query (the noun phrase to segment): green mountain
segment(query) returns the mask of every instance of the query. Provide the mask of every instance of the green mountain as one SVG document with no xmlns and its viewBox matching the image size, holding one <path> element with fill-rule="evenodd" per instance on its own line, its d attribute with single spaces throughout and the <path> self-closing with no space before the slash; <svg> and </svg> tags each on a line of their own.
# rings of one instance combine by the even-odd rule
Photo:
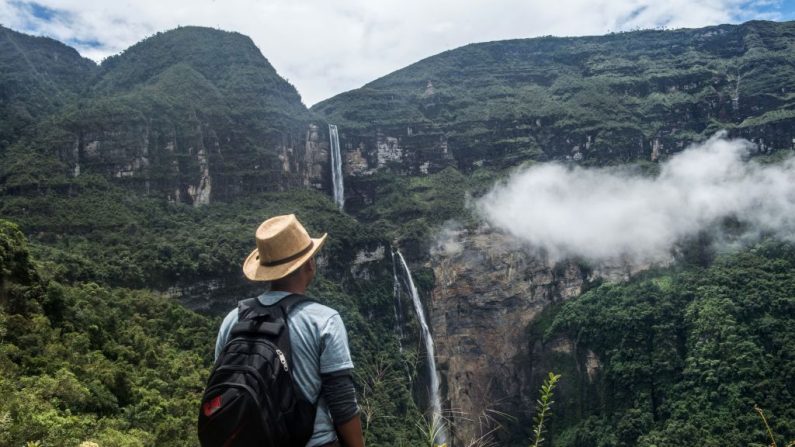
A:
<svg viewBox="0 0 795 447">
<path fill-rule="evenodd" d="M 109 95 L 129 92 L 146 85 L 161 82 L 175 66 L 185 66 L 185 69 L 205 79 L 216 88 L 230 106 L 241 107 L 247 106 L 252 109 L 236 111 L 242 119 L 246 112 L 259 112 L 260 116 L 250 118 L 266 119 L 268 114 L 285 116 L 290 119 L 308 118 L 309 114 L 295 88 L 277 74 L 275 70 L 250 39 L 242 34 L 197 27 L 183 27 L 164 33 L 158 33 L 103 61 L 100 70 L 100 78 L 91 88 L 93 95 Z"/>
<path fill-rule="evenodd" d="M 249 39 L 239 34 L 194 27 L 186 27 L 155 35 L 119 54 L 105 60 L 80 94 L 71 96 L 71 102 L 40 120 L 35 134 L 9 150 L 0 177 L 5 189 L 15 194 L 32 191 L 69 189 L 79 176 L 99 175 L 128 190 L 190 204 L 206 204 L 213 200 L 226 200 L 253 192 L 277 190 L 287 185 L 298 186 L 323 183 L 324 179 L 319 166 L 326 139 L 320 140 L 311 115 L 303 105 L 294 87 L 281 78 Z"/>
<path fill-rule="evenodd" d="M 528 160 L 572 160 L 589 165 L 646 159 L 657 159 L 707 137 L 721 129 L 763 143 L 764 150 L 793 148 L 795 73 L 795 22 L 780 23 L 755 21 L 743 24 L 668 31 L 641 31 L 572 38 L 548 37 L 472 44 L 432 56 L 356 89 L 321 102 L 311 108 L 342 129 L 344 146 L 360 147 L 370 167 L 379 166 L 377 147 L 391 137 L 403 151 L 410 172 L 418 173 L 423 165 L 432 172 L 450 164 L 467 172 L 481 166 L 507 167 Z"/>
</svg>

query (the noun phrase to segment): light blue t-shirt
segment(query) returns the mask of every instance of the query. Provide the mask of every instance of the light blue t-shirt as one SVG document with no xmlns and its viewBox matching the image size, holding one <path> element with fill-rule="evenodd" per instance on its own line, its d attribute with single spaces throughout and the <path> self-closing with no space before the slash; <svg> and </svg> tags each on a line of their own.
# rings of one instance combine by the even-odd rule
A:
<svg viewBox="0 0 795 447">
<path fill-rule="evenodd" d="M 321 387 L 321 375 L 347 369 L 353 368 L 348 343 L 347 333 L 341 318 L 335 310 L 315 302 L 303 302 L 293 308 L 287 317 L 293 362 L 293 377 L 298 387 L 309 401 L 318 403 L 313 435 L 306 447 L 318 446 L 334 442 L 337 438 L 329 410 L 323 398 L 319 396 Z M 215 352 L 216 360 L 226 343 L 231 329 L 238 320 L 238 309 L 232 309 L 222 322 L 216 343 Z M 265 305 L 272 305 L 291 293 L 281 291 L 271 291 L 258 296 L 259 301 Z"/>
</svg>

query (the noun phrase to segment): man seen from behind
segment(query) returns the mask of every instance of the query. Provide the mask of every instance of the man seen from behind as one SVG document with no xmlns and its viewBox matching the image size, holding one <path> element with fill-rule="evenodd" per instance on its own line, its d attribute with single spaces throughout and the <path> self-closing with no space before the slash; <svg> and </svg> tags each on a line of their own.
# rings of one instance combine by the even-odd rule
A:
<svg viewBox="0 0 795 447">
<path fill-rule="evenodd" d="M 352 376 L 353 368 L 345 326 L 338 312 L 313 300 L 299 300 L 286 313 L 289 341 L 292 359 L 287 359 L 295 386 L 307 401 L 316 404 L 313 432 L 306 447 L 327 446 L 363 447 L 364 443 Z M 248 256 L 243 265 L 244 274 L 251 281 L 270 282 L 270 290 L 258 296 L 255 305 L 272 306 L 295 299 L 295 295 L 304 295 L 316 274 L 315 255 L 325 242 L 327 235 L 312 239 L 293 214 L 270 218 L 262 223 L 256 231 L 256 249 Z M 216 360 L 221 355 L 238 321 L 242 307 L 231 311 L 223 321 L 218 334 L 215 350 Z"/>
</svg>

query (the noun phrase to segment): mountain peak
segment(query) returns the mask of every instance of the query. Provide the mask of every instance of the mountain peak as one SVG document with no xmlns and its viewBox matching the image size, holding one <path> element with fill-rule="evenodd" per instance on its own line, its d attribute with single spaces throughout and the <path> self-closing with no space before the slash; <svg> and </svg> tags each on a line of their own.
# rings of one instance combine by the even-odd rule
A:
<svg viewBox="0 0 795 447">
<path fill-rule="evenodd" d="M 104 93 L 123 92 L 151 82 L 175 63 L 188 65 L 223 90 L 238 91 L 244 87 L 252 95 L 279 96 L 292 108 L 301 102 L 300 96 L 295 88 L 280 76 L 250 38 L 239 33 L 204 27 L 188 26 L 157 33 L 128 48 L 117 55 L 107 58 L 101 65 L 102 77 L 94 87 L 95 91 Z"/>
</svg>

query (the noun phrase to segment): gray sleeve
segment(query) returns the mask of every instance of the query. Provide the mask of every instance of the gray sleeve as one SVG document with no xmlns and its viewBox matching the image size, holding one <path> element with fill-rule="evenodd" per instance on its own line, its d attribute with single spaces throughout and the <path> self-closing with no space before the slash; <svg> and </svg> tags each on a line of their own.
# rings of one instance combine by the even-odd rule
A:
<svg viewBox="0 0 795 447">
<path fill-rule="evenodd" d="M 332 418 L 335 425 L 339 425 L 348 421 L 359 413 L 354 385 L 350 369 L 322 375 L 322 382 L 321 393 L 327 405 Z"/>
<path fill-rule="evenodd" d="M 352 361 L 348 344 L 348 339 L 346 330 L 343 321 L 337 312 L 327 320 L 321 332 L 320 374 L 326 374 L 345 369 L 352 369 L 354 365 Z"/>
</svg>

